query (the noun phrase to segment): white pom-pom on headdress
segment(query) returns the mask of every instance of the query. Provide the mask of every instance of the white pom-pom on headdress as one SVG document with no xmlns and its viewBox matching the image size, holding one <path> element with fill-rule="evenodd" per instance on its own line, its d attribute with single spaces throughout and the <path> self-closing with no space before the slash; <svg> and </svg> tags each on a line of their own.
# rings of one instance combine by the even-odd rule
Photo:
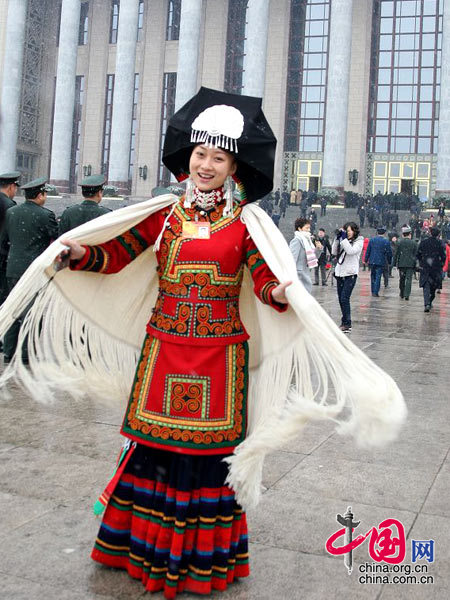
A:
<svg viewBox="0 0 450 600">
<path fill-rule="evenodd" d="M 201 112 L 196 118 L 192 124 L 191 142 L 196 143 L 205 143 L 213 147 L 221 147 L 227 150 L 237 153 L 238 151 L 237 140 L 241 137 L 244 126 L 244 118 L 241 112 L 237 108 L 226 105 L 214 105 Z"/>
</svg>

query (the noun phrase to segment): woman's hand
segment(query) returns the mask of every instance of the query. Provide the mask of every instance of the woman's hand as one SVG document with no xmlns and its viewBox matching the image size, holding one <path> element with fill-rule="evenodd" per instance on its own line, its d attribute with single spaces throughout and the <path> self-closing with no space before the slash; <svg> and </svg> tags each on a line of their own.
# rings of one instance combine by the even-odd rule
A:
<svg viewBox="0 0 450 600">
<path fill-rule="evenodd" d="M 86 252 L 86 249 L 82 247 L 79 243 L 73 240 L 66 239 L 62 239 L 60 242 L 69 248 L 69 250 L 64 250 L 56 259 L 56 263 L 61 263 L 66 260 L 79 260 L 83 258 Z"/>
<path fill-rule="evenodd" d="M 292 281 L 287 281 L 289 282 L 281 283 L 272 290 L 272 297 L 275 302 L 282 304 L 288 304 L 288 300 L 287 300 L 285 292 L 286 288 L 292 284 Z"/>
</svg>

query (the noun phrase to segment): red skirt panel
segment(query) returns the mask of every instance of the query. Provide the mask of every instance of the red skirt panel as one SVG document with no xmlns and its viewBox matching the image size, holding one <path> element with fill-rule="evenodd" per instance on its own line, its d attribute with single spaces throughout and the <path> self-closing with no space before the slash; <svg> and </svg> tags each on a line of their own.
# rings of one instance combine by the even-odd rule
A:
<svg viewBox="0 0 450 600">
<path fill-rule="evenodd" d="M 200 346 L 190 347 L 161 340 L 147 334 L 145 338 L 121 432 L 127 437 L 151 447 L 166 448 L 176 452 L 195 454 L 229 454 L 246 437 L 246 412 L 248 381 L 248 342 L 222 346 Z"/>
</svg>

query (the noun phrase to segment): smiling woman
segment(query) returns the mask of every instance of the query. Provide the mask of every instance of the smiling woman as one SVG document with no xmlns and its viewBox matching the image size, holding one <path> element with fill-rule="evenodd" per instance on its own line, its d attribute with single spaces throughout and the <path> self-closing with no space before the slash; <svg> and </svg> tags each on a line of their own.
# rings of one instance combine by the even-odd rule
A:
<svg viewBox="0 0 450 600">
<path fill-rule="evenodd" d="M 194 148 L 191 156 L 189 164 L 190 175 L 198 189 L 202 191 L 209 191 L 220 188 L 224 184 L 227 177 L 234 175 L 237 166 L 234 157 L 229 153 L 219 148 L 203 145 L 199 145 Z"/>
<path fill-rule="evenodd" d="M 228 474 L 226 459 L 246 437 L 249 355 L 246 330 L 239 312 L 239 295 L 246 266 L 253 280 L 254 292 L 261 302 L 282 313 L 288 308 L 284 290 L 290 282 L 279 283 L 253 241 L 241 217 L 242 205 L 234 199 L 231 177 L 235 176 L 240 163 L 244 186 L 253 168 L 245 164 L 245 143 L 241 138 L 245 112 L 247 132 L 252 132 L 257 117 L 268 142 L 276 143 L 261 111 L 259 100 L 203 90 L 189 103 L 195 118 L 187 120 L 187 136 L 177 138 L 178 163 L 174 172 L 188 168 L 190 174 L 185 197 L 171 208 L 160 210 L 116 238 L 95 246 L 80 245 L 72 239 L 62 240 L 68 247 L 73 270 L 116 274 L 151 245 L 155 245 L 159 276 L 159 293 L 147 330 L 121 433 L 129 439 L 117 474 L 100 499 L 99 508 L 107 507 L 92 556 L 98 562 L 128 570 L 130 576 L 141 578 L 148 591 L 164 590 L 167 599 L 184 590 L 203 593 L 224 589 L 236 578 L 248 576 L 248 553 L 246 517 L 226 481 Z M 264 187 L 274 168 L 271 153 L 266 160 L 266 174 L 253 171 L 253 199 L 258 198 L 258 174 Z M 166 153 L 174 142 L 170 127 L 166 135 Z"/>
</svg>

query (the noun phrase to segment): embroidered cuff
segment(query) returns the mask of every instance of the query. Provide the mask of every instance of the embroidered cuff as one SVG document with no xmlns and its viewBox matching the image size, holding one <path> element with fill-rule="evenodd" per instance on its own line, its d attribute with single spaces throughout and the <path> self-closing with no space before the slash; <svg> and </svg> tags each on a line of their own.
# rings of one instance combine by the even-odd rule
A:
<svg viewBox="0 0 450 600">
<path fill-rule="evenodd" d="M 99 246 L 81 246 L 87 250 L 83 258 L 78 261 L 71 261 L 70 268 L 73 270 L 80 270 L 98 272 L 104 272 L 108 266 L 109 256 L 105 250 Z"/>
<path fill-rule="evenodd" d="M 288 304 L 279 303 L 273 299 L 272 293 L 273 289 L 279 285 L 279 282 L 276 280 L 271 280 L 265 283 L 260 292 L 261 301 L 265 304 L 269 305 L 275 309 L 279 312 L 283 312 L 287 310 Z"/>
</svg>

